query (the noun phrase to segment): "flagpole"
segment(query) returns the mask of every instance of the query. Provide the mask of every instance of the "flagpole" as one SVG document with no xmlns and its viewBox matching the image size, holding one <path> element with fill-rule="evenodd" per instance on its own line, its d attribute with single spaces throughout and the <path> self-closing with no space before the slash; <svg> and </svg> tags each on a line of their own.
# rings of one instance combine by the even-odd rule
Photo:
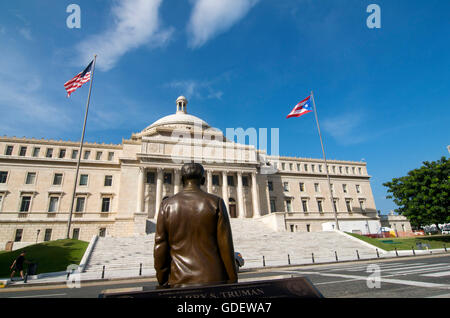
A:
<svg viewBox="0 0 450 318">
<path fill-rule="evenodd" d="M 319 135 L 320 138 L 323 155 L 324 160 L 325 164 L 325 168 L 327 176 L 328 185 L 331 197 L 331 204 L 334 214 L 337 230 L 341 230 L 340 229 L 337 216 L 337 212 L 334 204 L 334 200 L 333 193 L 331 185 L 327 162 L 325 153 L 324 148 L 321 132 L 317 114 L 315 101 L 313 91 L 311 91 L 311 96 L 313 101 L 314 109 L 315 116 Z"/>
<path fill-rule="evenodd" d="M 73 210 L 76 193 L 77 184 L 82 152 L 85 134 L 85 131 L 87 120 L 89 108 L 91 94 L 94 78 L 94 74 L 97 55 L 95 55 L 93 64 L 92 73 L 90 81 L 90 86 L 87 101 L 83 127 L 80 145 L 79 149 L 78 158 L 75 177 L 71 203 L 68 223 L 67 230 L 67 234 L 66 238 L 69 239 L 70 237 L 70 232 L 72 220 Z"/>
</svg>

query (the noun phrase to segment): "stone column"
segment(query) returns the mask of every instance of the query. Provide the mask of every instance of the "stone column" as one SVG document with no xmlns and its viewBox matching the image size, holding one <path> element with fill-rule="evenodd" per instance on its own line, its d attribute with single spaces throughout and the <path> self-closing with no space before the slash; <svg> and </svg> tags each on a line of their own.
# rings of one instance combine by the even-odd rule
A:
<svg viewBox="0 0 450 318">
<path fill-rule="evenodd" d="M 174 172 L 175 176 L 174 181 L 174 195 L 180 192 L 181 176 L 181 170 L 179 169 L 175 169 Z"/>
<path fill-rule="evenodd" d="M 229 203 L 228 188 L 227 171 L 223 171 L 222 174 L 223 178 L 222 187 L 222 196 L 226 206 L 228 212 L 229 214 Z"/>
<path fill-rule="evenodd" d="M 245 218 L 244 201 L 243 191 L 242 176 L 242 172 L 238 171 L 240 172 L 237 172 L 237 184 L 238 182 L 237 189 L 237 193 L 238 209 L 239 209 L 238 213 L 239 213 L 238 217 L 241 218 Z"/>
<path fill-rule="evenodd" d="M 212 193 L 213 192 L 212 189 L 212 172 L 211 170 L 207 170 L 207 191 L 208 193 Z"/>
<path fill-rule="evenodd" d="M 163 177 L 163 169 L 161 168 L 157 168 L 157 181 L 156 186 L 155 211 L 154 219 L 157 220 L 158 215 L 162 199 L 162 195 Z"/>
<path fill-rule="evenodd" d="M 137 187 L 138 191 L 137 196 L 137 212 L 139 213 L 143 212 L 144 208 L 144 192 L 145 172 L 145 168 L 141 167 L 139 167 L 138 182 Z"/>
<path fill-rule="evenodd" d="M 268 184 L 269 181 L 267 177 L 266 176 L 265 184 L 265 188 L 266 198 L 268 206 L 268 213 L 269 215 L 272 211 L 271 210 L 270 197 L 270 193 L 269 189 Z"/>
<path fill-rule="evenodd" d="M 253 218 L 256 218 L 261 216 L 260 212 L 259 203 L 259 199 L 258 188 L 256 178 L 256 173 L 253 172 L 252 175 L 252 193 L 253 213 Z"/>
</svg>

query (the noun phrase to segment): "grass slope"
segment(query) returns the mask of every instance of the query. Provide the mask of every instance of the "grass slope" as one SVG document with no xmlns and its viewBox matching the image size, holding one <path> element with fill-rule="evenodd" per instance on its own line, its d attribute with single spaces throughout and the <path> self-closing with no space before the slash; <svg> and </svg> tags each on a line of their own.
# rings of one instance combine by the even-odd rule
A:
<svg viewBox="0 0 450 318">
<path fill-rule="evenodd" d="M 415 250 L 418 250 L 417 243 L 429 244 L 431 249 L 435 249 L 446 247 L 450 248 L 450 235 L 440 235 L 420 237 L 394 238 L 371 238 L 364 236 L 352 233 L 346 233 L 361 240 L 371 244 L 384 250 L 391 251 L 397 248 L 397 250 L 411 250 L 413 246 Z M 384 243 L 387 241 L 393 241 L 390 243 Z"/>
<path fill-rule="evenodd" d="M 30 261 L 34 263 L 38 263 L 37 273 L 39 274 L 43 273 L 63 271 L 71 264 L 79 264 L 89 243 L 83 241 L 67 239 L 69 240 L 62 240 L 52 241 L 30 246 L 11 252 L 0 252 L 0 277 L 5 278 L 9 277 L 11 273 L 10 267 L 13 262 L 19 255 L 22 251 L 26 251 L 26 260 Z M 25 272 L 27 268 L 27 264 L 25 264 Z"/>
</svg>

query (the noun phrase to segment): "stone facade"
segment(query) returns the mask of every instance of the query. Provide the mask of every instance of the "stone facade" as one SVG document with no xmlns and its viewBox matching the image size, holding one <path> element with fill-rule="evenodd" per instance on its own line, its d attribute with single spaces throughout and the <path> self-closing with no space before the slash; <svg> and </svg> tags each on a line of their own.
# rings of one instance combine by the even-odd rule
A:
<svg viewBox="0 0 450 318">
<path fill-rule="evenodd" d="M 269 156 L 251 146 L 230 141 L 222 133 L 197 117 L 187 114 L 187 100 L 181 96 L 177 101 L 177 114 L 164 117 L 118 145 L 109 144 L 85 143 L 83 147 L 70 236 L 88 241 L 96 234 L 119 237 L 142 235 L 155 225 L 159 204 L 164 198 L 176 194 L 182 188 L 180 172 L 183 162 L 194 160 L 203 164 L 206 171 L 206 181 L 202 189 L 224 198 L 231 218 L 263 218 L 279 230 L 298 231 L 322 231 L 325 223 L 335 222 L 323 159 L 315 159 Z M 75 142 L 8 137 L 0 137 L 0 249 L 9 241 L 30 242 L 65 238 L 74 185 L 79 143 Z M 339 221 L 378 221 L 366 163 L 330 160 L 328 165 Z"/>
</svg>

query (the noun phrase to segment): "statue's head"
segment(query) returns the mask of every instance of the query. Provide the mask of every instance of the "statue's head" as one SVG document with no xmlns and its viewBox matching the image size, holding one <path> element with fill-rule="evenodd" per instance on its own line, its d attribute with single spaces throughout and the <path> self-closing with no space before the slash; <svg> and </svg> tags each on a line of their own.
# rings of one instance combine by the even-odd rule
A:
<svg viewBox="0 0 450 318">
<path fill-rule="evenodd" d="M 182 180 L 183 185 L 184 185 L 189 181 L 195 181 L 198 185 L 202 185 L 205 183 L 204 170 L 203 166 L 201 164 L 195 163 L 188 163 L 183 165 L 181 170 Z"/>
</svg>

